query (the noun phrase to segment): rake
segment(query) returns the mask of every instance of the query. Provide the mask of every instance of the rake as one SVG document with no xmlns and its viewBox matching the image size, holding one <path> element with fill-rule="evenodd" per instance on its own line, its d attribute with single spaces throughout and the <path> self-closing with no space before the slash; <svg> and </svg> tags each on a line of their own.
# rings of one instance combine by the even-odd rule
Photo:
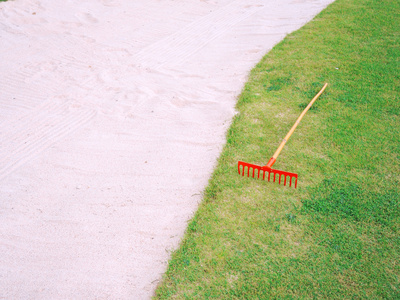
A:
<svg viewBox="0 0 400 300">
<path fill-rule="evenodd" d="M 297 185 L 298 174 L 275 169 L 272 169 L 272 167 L 278 157 L 284 146 L 306 113 L 317 99 L 324 91 L 328 84 L 326 82 L 319 92 L 318 92 L 301 114 L 298 118 L 295 123 L 290 130 L 283 140 L 274 154 L 265 166 L 260 166 L 248 163 L 242 161 L 238 161 L 238 171 L 243 177 L 246 172 L 248 177 L 252 176 L 253 178 L 257 177 L 258 178 L 262 177 L 263 180 L 267 179 L 269 182 L 273 177 L 273 182 L 276 182 L 277 177 L 280 185 L 283 177 L 283 182 L 285 187 L 288 180 L 287 179 L 289 176 L 289 187 L 293 186 L 292 185 L 292 180 L 295 179 L 295 189 Z M 265 174 L 268 173 L 268 175 Z"/>
</svg>

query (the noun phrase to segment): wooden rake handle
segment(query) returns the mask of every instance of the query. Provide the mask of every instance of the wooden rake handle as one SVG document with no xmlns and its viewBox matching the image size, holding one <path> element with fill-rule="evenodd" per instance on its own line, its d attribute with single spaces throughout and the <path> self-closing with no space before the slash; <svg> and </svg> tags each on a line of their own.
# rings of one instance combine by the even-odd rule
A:
<svg viewBox="0 0 400 300">
<path fill-rule="evenodd" d="M 271 167 L 275 162 L 277 158 L 282 150 L 285 144 L 293 133 L 297 126 L 299 124 L 303 117 L 317 99 L 323 92 L 326 88 L 328 84 L 329 83 L 325 83 L 321 90 L 319 91 L 311 101 L 300 115 L 296 121 L 281 143 L 271 159 L 270 160 L 267 165 L 267 167 Z"/>
</svg>

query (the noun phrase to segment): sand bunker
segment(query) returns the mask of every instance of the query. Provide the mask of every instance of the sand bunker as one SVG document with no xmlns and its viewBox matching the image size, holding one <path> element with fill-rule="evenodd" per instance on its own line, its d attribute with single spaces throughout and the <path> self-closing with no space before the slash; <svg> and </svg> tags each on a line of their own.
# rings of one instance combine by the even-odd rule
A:
<svg viewBox="0 0 400 300">
<path fill-rule="evenodd" d="M 234 114 L 235 102 L 249 71 L 262 56 L 288 33 L 302 26 L 333 0 L 250 0 L 243 1 L 221 0 L 160 1 L 86 0 L 17 0 L 0 3 L 0 298 L 15 299 L 146 299 L 150 297 L 166 268 L 170 252 L 176 248 L 189 220 L 195 211 L 224 141 L 224 135 Z"/>
</svg>

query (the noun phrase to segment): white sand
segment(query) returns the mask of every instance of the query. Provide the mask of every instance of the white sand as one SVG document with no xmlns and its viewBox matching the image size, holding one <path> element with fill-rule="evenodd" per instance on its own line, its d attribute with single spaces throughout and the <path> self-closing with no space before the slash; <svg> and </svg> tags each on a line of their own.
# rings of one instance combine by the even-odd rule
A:
<svg viewBox="0 0 400 300">
<path fill-rule="evenodd" d="M 234 114 L 235 102 L 250 70 L 270 48 L 290 32 L 299 28 L 333 0 L 214 0 L 145 0 L 14 0 L 0 4 L 0 299 L 149 299 L 166 268 L 170 252 L 177 247 L 188 221 L 193 215 L 224 143 L 224 135 Z"/>
</svg>

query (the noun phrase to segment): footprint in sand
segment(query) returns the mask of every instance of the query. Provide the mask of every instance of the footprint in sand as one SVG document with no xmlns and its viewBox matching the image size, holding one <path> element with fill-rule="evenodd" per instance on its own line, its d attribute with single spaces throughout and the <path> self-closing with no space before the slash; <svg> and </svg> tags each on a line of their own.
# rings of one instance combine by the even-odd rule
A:
<svg viewBox="0 0 400 300">
<path fill-rule="evenodd" d="M 112 0 L 105 0 L 101 1 L 104 6 L 118 6 L 118 2 L 117 4 L 116 1 Z"/>
<path fill-rule="evenodd" d="M 93 24 L 98 23 L 98 19 L 93 16 L 92 14 L 88 13 L 78 13 L 74 16 L 77 17 L 79 21 L 83 22 L 84 23 L 88 23 Z"/>
</svg>

